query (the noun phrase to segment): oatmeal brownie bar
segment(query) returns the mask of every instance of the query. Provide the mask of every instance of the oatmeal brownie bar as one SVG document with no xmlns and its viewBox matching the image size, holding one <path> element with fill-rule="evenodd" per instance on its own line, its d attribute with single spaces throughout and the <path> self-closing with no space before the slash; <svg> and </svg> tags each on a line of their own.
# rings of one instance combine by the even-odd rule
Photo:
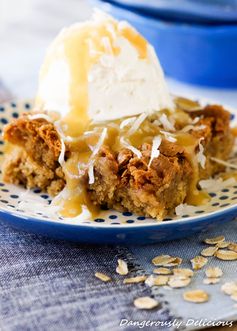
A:
<svg viewBox="0 0 237 331">
<path fill-rule="evenodd" d="M 47 192 L 52 195 L 56 195 L 63 189 L 65 184 L 64 175 L 58 161 L 61 148 L 61 144 L 59 136 L 52 123 L 50 123 L 43 119 L 29 120 L 27 116 L 24 115 L 18 119 L 13 121 L 5 127 L 4 134 L 4 139 L 11 144 L 7 147 L 6 157 L 2 167 L 4 181 L 18 185 L 23 185 L 28 188 L 32 188 L 37 187 Z"/>
<path fill-rule="evenodd" d="M 160 148 L 160 155 L 157 159 L 153 160 L 151 167 L 147 167 L 150 158 L 151 150 L 151 145 L 145 144 L 141 147 L 142 153 L 142 159 L 137 158 L 131 151 L 125 149 L 115 155 L 107 148 L 103 148 L 98 155 L 95 165 L 95 183 L 89 187 L 91 198 L 94 202 L 122 211 L 132 211 L 140 215 L 150 216 L 155 218 L 162 219 L 179 204 L 184 202 L 190 189 L 190 185 L 193 178 L 193 169 L 184 147 L 180 146 L 176 143 L 172 143 L 163 139 Z M 207 106 L 204 110 L 191 113 L 193 118 L 198 115 L 200 119 L 194 126 L 200 130 L 192 130 L 191 134 L 195 137 L 199 138 L 204 137 L 202 143 L 204 147 L 206 159 L 205 168 L 199 167 L 198 179 L 205 179 L 222 171 L 226 168 L 210 159 L 214 157 L 224 160 L 228 158 L 232 149 L 234 139 L 229 126 L 230 118 L 230 114 L 219 106 Z"/>
<path fill-rule="evenodd" d="M 94 167 L 94 174 L 95 180 L 93 184 L 87 186 L 87 190 L 90 198 L 94 204 L 104 206 L 118 210 L 134 212 L 140 215 L 144 215 L 162 219 L 179 204 L 186 200 L 194 174 L 193 168 L 189 157 L 184 147 L 174 142 L 163 139 L 161 144 L 159 157 L 153 160 L 151 167 L 148 167 L 151 151 L 151 145 L 146 143 L 141 146 L 142 157 L 139 158 L 126 148 L 122 149 L 119 153 L 115 153 L 106 145 L 101 148 L 95 160 Z M 57 194 L 65 185 L 64 175 L 58 160 L 61 148 L 60 138 L 52 124 L 43 119 L 29 120 L 26 115 L 6 126 L 3 139 L 11 143 L 11 150 L 3 166 L 3 175 L 5 181 L 16 184 L 22 184 L 27 187 L 38 187 L 53 195 Z M 228 158 L 233 146 L 234 139 L 229 126 L 229 113 L 219 106 L 207 106 L 203 110 L 188 113 L 191 118 L 199 117 L 199 120 L 190 131 L 191 135 L 197 138 L 203 138 L 202 143 L 206 160 L 205 168 L 199 167 L 198 179 L 207 178 L 224 170 L 223 166 L 211 160 L 211 156 L 224 160 Z M 70 152 L 67 145 L 66 157 L 70 157 Z"/>
</svg>

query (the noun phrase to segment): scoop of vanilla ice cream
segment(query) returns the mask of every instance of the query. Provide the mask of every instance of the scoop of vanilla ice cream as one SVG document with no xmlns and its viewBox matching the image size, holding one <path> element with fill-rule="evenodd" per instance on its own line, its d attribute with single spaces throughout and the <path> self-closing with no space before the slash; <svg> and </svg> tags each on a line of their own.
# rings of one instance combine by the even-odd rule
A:
<svg viewBox="0 0 237 331">
<path fill-rule="evenodd" d="M 62 31 L 49 48 L 47 55 L 41 69 L 36 105 L 37 109 L 51 110 L 60 112 L 62 116 L 66 116 L 73 111 L 74 116 L 80 117 L 83 111 L 90 120 L 97 122 L 117 119 L 144 113 L 151 113 L 166 108 L 173 109 L 173 103 L 166 84 L 161 66 L 153 48 L 143 37 L 126 22 L 118 22 L 106 14 L 97 12 L 91 21 L 74 25 Z"/>
</svg>

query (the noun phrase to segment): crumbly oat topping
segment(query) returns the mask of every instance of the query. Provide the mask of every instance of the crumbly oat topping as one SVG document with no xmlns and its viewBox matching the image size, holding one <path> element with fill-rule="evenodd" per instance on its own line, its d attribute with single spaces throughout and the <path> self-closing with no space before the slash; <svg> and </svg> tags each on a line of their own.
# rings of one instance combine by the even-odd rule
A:
<svg viewBox="0 0 237 331">
<path fill-rule="evenodd" d="M 176 97 L 174 101 L 178 108 L 182 109 L 182 110 L 191 112 L 193 111 L 197 111 L 201 109 L 201 105 L 196 101 L 193 101 L 189 99 L 181 97 Z"/>
</svg>

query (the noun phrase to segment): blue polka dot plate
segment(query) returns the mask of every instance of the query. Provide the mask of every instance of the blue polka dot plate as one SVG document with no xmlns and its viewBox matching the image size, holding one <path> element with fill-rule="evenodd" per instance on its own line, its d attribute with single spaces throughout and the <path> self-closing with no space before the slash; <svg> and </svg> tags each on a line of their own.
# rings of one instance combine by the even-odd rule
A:
<svg viewBox="0 0 237 331">
<path fill-rule="evenodd" d="M 162 222 L 149 218 L 142 217 L 128 212 L 122 213 L 111 210 L 102 210 L 98 218 L 87 221 L 64 218 L 57 216 L 50 205 L 50 197 L 46 194 L 38 189 L 28 191 L 20 187 L 4 183 L 0 180 L 0 217 L 2 221 L 23 231 L 27 231 L 54 238 L 73 241 L 83 243 L 106 244 L 135 244 L 144 245 L 162 241 L 173 240 L 194 235 L 199 232 L 205 232 L 221 223 L 230 221 L 234 219 L 237 213 L 237 182 L 233 179 L 216 182 L 205 182 L 206 188 L 211 197 L 210 201 L 202 206 L 190 208 L 184 206 L 178 211 L 178 216 L 167 218 Z M 31 102 L 19 102 L 0 106 L 0 130 L 2 131 L 4 125 L 14 118 L 17 118 L 22 110 L 26 111 L 31 108 Z M 4 155 L 4 143 L 1 137 L 0 142 L 0 162 L 2 162 Z M 31 205 L 31 201 L 34 201 L 33 208 L 26 208 Z"/>
</svg>

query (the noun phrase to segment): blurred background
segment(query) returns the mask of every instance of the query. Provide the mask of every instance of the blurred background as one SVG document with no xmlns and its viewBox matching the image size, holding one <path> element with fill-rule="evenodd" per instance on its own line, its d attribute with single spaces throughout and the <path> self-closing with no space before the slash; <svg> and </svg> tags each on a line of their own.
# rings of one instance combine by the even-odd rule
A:
<svg viewBox="0 0 237 331">
<path fill-rule="evenodd" d="M 168 79 L 168 83 L 172 92 L 186 96 L 208 98 L 237 108 L 237 0 L 194 0 L 120 0 L 114 1 L 58 0 L 0 0 L 0 82 L 18 99 L 34 97 L 36 91 L 38 72 L 43 59 L 46 48 L 61 28 L 74 22 L 86 19 L 91 15 L 92 8 L 97 6 L 119 18 L 124 18 L 137 27 L 155 47 Z"/>
</svg>

